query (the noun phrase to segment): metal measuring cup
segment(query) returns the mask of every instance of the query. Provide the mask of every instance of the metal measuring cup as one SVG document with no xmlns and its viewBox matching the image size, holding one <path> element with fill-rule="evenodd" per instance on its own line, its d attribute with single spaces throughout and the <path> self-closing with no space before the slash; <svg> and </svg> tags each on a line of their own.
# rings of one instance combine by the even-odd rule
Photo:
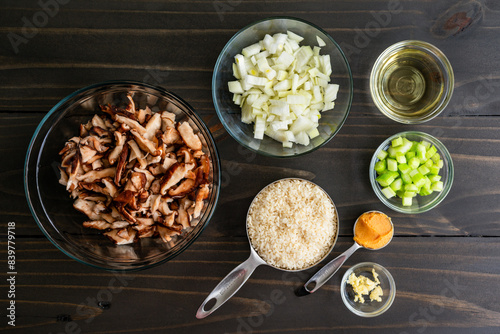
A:
<svg viewBox="0 0 500 334">
<path fill-rule="evenodd" d="M 353 245 L 347 250 L 336 258 L 329 262 L 306 282 L 303 287 L 304 290 L 309 293 L 313 293 L 326 283 L 340 268 L 344 263 L 356 250 L 360 248 L 364 248 L 370 250 L 379 250 L 387 246 L 391 242 L 394 235 L 394 227 L 391 219 L 386 215 L 382 212 L 374 210 L 363 213 L 363 214 L 358 217 L 354 225 L 353 230 L 355 236 L 355 229 L 360 217 L 367 213 L 376 212 L 380 213 L 388 217 L 392 227 L 393 232 L 388 242 L 384 245 L 378 248 L 368 248 L 363 246 L 359 244 L 355 241 Z"/>
<path fill-rule="evenodd" d="M 196 313 L 196 317 L 199 319 L 205 318 L 216 310 L 234 295 L 243 285 L 258 266 L 262 265 L 266 265 L 282 271 L 295 272 L 306 270 L 311 268 L 321 262 L 329 255 L 336 243 L 339 232 L 339 222 L 337 209 L 333 201 L 326 191 L 314 183 L 310 181 L 299 178 L 285 178 L 272 182 L 265 187 L 254 197 L 247 213 L 247 217 L 246 226 L 247 236 L 250 246 L 250 254 L 249 258 L 231 271 L 214 289 L 203 302 Z M 275 183 L 280 182 L 285 180 L 297 180 L 314 184 L 316 186 L 324 192 L 332 204 L 334 209 L 336 224 L 336 229 L 332 244 L 324 256 L 317 262 L 307 267 L 293 270 L 285 269 L 270 264 L 260 257 L 252 245 L 248 232 L 248 218 L 250 211 L 253 206 L 256 199 L 263 191 Z"/>
</svg>

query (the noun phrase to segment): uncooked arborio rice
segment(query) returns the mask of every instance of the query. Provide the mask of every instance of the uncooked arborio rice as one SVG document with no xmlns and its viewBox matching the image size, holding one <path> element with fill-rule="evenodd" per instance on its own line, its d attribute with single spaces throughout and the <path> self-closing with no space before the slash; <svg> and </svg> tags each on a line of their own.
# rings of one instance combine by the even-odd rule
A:
<svg viewBox="0 0 500 334">
<path fill-rule="evenodd" d="M 291 270 L 302 269 L 310 266 L 321 260 L 328 252 L 335 238 L 337 227 L 337 219 L 333 204 L 325 192 L 318 186 L 308 181 L 295 179 L 284 179 L 271 184 L 258 194 L 252 203 L 247 219 L 248 234 L 253 247 L 257 252 L 267 263 L 280 268 Z"/>
</svg>

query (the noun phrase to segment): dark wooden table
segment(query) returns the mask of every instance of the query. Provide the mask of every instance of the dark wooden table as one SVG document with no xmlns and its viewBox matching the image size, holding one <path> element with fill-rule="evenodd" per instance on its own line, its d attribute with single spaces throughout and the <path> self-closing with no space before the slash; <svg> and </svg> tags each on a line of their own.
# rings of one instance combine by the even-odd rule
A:
<svg viewBox="0 0 500 334">
<path fill-rule="evenodd" d="M 15 327 L 8 325 L 10 282 L 2 278 L 0 300 L 0 331 L 27 333 L 321 333 L 325 332 L 420 333 L 500 333 L 500 52 L 499 2 L 493 1 L 363 1 L 299 0 L 263 1 L 218 0 L 214 1 L 113 0 L 91 1 L 63 0 L 0 0 L 0 195 L 1 273 L 7 273 L 7 229 L 16 225 Z M 22 172 L 26 149 L 37 124 L 57 101 L 80 87 L 112 79 L 139 80 L 162 86 L 180 95 L 200 113 L 214 134 L 222 161 L 224 182 L 216 213 L 201 237 L 186 251 L 168 263 L 135 273 L 115 274 L 89 267 L 68 258 L 46 239 L 31 216 L 24 195 Z M 223 128 L 214 111 L 210 91 L 212 70 L 219 52 L 232 35 L 248 23 L 272 15 L 287 15 L 302 18 L 321 26 L 340 43 L 348 55 L 354 78 L 354 98 L 351 112 L 343 128 L 329 144 L 305 157 L 283 160 L 261 157 L 239 147 Z M 288 275 L 268 267 L 259 267 L 243 288 L 213 315 L 201 321 L 194 318 L 197 308 L 217 283 L 249 254 L 244 221 L 249 202 L 262 187 L 272 181 L 289 175 L 310 179 L 324 187 L 338 205 L 341 234 L 330 260 L 352 245 L 352 225 L 358 214 L 371 209 L 385 210 L 394 220 L 396 235 L 390 245 L 379 252 L 358 251 L 322 289 L 312 295 L 298 298 L 293 293 L 316 269 Z M 371 67 L 381 50 L 404 39 L 420 39 L 438 46 L 450 59 L 456 78 L 454 95 L 447 109 L 438 118 L 419 126 L 400 125 L 382 116 L 371 101 L 368 82 Z M 420 215 L 403 215 L 387 209 L 375 196 L 368 181 L 368 163 L 375 148 L 387 137 L 402 130 L 420 130 L 437 136 L 450 150 L 455 166 L 455 180 L 449 196 L 434 210 Z M 361 261 L 374 261 L 389 269 L 397 282 L 397 296 L 391 309 L 377 318 L 359 318 L 344 307 L 339 294 L 340 278 L 347 268 Z"/>
</svg>

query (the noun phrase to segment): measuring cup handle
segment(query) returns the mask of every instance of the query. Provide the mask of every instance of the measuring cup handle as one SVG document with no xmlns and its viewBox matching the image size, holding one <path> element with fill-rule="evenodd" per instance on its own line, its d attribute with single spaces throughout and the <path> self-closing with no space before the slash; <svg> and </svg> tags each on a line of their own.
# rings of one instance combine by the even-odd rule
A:
<svg viewBox="0 0 500 334">
<path fill-rule="evenodd" d="M 361 246 L 355 243 L 350 248 L 333 260 L 328 263 L 320 270 L 307 281 L 304 286 L 304 290 L 310 293 L 313 293 L 326 283 L 338 270 L 351 255 Z"/>
<path fill-rule="evenodd" d="M 248 279 L 255 269 L 255 268 L 264 263 L 260 262 L 252 253 L 249 258 L 231 271 L 214 289 L 205 300 L 199 308 L 195 316 L 199 319 L 205 318 L 216 310 L 235 294 Z M 213 305 L 206 309 L 205 308 L 209 303 Z M 215 304 L 212 303 L 215 299 Z"/>
</svg>

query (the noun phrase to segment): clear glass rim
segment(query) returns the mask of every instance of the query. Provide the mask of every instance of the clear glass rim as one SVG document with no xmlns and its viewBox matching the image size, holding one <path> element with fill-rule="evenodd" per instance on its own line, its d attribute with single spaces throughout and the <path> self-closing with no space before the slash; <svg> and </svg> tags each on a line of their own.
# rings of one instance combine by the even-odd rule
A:
<svg viewBox="0 0 500 334">
<path fill-rule="evenodd" d="M 380 112 L 387 117 L 397 122 L 404 124 L 419 124 L 424 123 L 433 119 L 441 113 L 446 108 L 450 101 L 453 94 L 454 86 L 454 73 L 451 64 L 445 54 L 435 46 L 427 42 L 416 40 L 404 40 L 390 46 L 381 53 L 373 65 L 370 77 L 370 91 L 372 100 Z M 386 58 L 397 50 L 401 49 L 407 47 L 411 47 L 416 48 L 432 55 L 442 69 L 445 76 L 445 92 L 439 102 L 432 111 L 417 118 L 408 119 L 388 112 L 384 106 L 379 100 L 380 93 L 376 84 L 379 79 L 377 72 Z"/>
<path fill-rule="evenodd" d="M 352 312 L 357 315 L 363 317 L 374 317 L 382 314 L 388 310 L 392 305 L 394 301 L 396 294 L 396 284 L 394 279 L 390 272 L 386 268 L 379 264 L 372 262 L 362 262 L 353 266 L 346 271 L 343 276 L 341 282 L 341 297 L 345 306 Z M 386 302 L 380 308 L 375 311 L 371 312 L 364 312 L 357 309 L 352 306 L 347 299 L 345 290 L 347 284 L 347 280 L 351 273 L 361 267 L 373 267 L 377 271 L 382 272 L 389 282 L 390 295 Z"/>
<path fill-rule="evenodd" d="M 212 77 L 212 97 L 215 109 L 220 121 L 228 133 L 242 146 L 252 151 L 265 156 L 277 158 L 292 158 L 301 156 L 312 152 L 320 148 L 326 144 L 338 133 L 345 122 L 351 109 L 353 97 L 353 83 L 352 72 L 348 61 L 343 51 L 340 46 L 326 31 L 314 24 L 305 20 L 299 18 L 287 16 L 273 16 L 258 20 L 247 25 L 234 34 L 226 44 L 220 53 L 215 64 Z M 258 24 L 272 20 L 288 20 L 297 21 L 308 25 L 316 29 L 325 35 L 336 47 L 339 51 L 348 71 L 349 83 L 350 81 L 349 90 L 350 92 L 347 103 L 347 108 L 344 117 L 338 125 L 336 129 L 329 138 L 319 145 L 301 153 L 289 155 L 276 155 L 253 148 L 237 138 L 230 127 L 225 122 L 221 111 L 217 102 L 217 93 L 214 88 L 216 85 L 217 77 L 223 56 L 236 38 L 242 33 L 248 29 Z"/>
<path fill-rule="evenodd" d="M 111 271 L 126 271 L 128 272 L 141 270 L 159 265 L 173 258 L 181 253 L 195 241 L 199 237 L 210 221 L 215 211 L 219 196 L 220 190 L 220 158 L 212 134 L 202 119 L 197 114 L 192 106 L 175 94 L 161 87 L 148 84 L 136 81 L 122 80 L 112 80 L 90 85 L 86 87 L 79 89 L 63 98 L 53 107 L 50 110 L 39 123 L 29 143 L 25 159 L 23 177 L 25 194 L 30 211 L 38 226 L 43 233 L 52 244 L 67 256 L 83 264 L 96 268 Z M 36 186 L 36 196 L 30 189 L 30 185 L 29 174 L 35 172 L 38 181 L 38 172 L 34 171 L 30 163 L 35 165 L 35 169 L 37 168 L 41 153 L 41 151 L 37 153 L 32 150 L 35 143 L 41 134 L 41 130 L 49 118 L 57 112 L 61 114 L 65 111 L 58 109 L 73 98 L 90 90 L 114 85 L 132 85 L 141 87 L 151 89 L 174 100 L 185 107 L 190 112 L 189 117 L 194 117 L 203 130 L 209 136 L 204 136 L 209 143 L 211 153 L 214 157 L 212 162 L 216 171 L 214 174 L 214 185 L 214 200 L 205 222 L 194 236 L 189 239 L 177 250 L 154 263 L 150 263 L 152 257 L 140 262 L 131 263 L 126 261 L 118 261 L 116 266 L 109 266 L 109 262 L 101 260 L 96 256 L 90 256 L 90 261 L 78 257 L 73 254 L 67 249 L 60 245 L 59 241 L 53 238 L 39 218 L 33 201 L 40 197 L 37 180 L 32 187 Z"/>
<path fill-rule="evenodd" d="M 382 144 L 378 146 L 374 153 L 370 162 L 369 173 L 370 182 L 375 193 L 382 203 L 391 209 L 398 212 L 408 214 L 417 214 L 426 212 L 432 209 L 441 203 L 445 199 L 452 187 L 454 176 L 454 168 L 451 156 L 444 144 L 436 138 L 429 134 L 418 131 L 404 131 L 391 136 L 382 142 Z M 413 135 L 418 136 L 436 146 L 438 152 L 443 153 L 443 157 L 446 162 L 447 172 L 447 177 L 444 188 L 434 200 L 418 208 L 418 210 L 414 211 L 409 207 L 398 206 L 391 203 L 383 194 L 380 187 L 375 179 L 376 172 L 374 171 L 375 163 L 379 160 L 377 156 L 380 151 L 389 145 L 392 140 L 400 136 L 405 136 L 408 135 Z"/>
</svg>

